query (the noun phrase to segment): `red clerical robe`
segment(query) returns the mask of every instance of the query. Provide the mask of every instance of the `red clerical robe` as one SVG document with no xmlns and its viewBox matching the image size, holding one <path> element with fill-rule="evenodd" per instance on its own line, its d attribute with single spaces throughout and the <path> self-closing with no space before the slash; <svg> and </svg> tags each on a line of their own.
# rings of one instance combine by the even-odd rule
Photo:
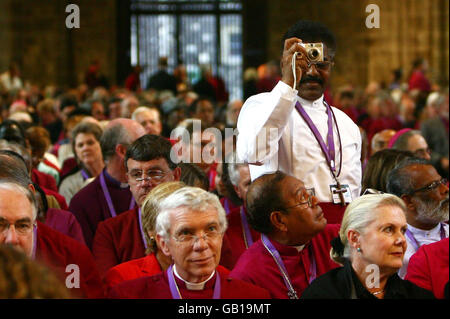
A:
<svg viewBox="0 0 450 319">
<path fill-rule="evenodd" d="M 416 253 L 410 258 L 405 279 L 412 282 L 418 286 L 433 292 L 436 298 L 443 299 L 444 297 L 444 289 L 449 280 L 449 238 L 446 238 L 437 242 L 426 245 L 422 245 Z"/>
<path fill-rule="evenodd" d="M 75 194 L 70 203 L 69 210 L 74 214 L 81 226 L 86 244 L 90 249 L 92 246 L 93 240 L 97 227 L 98 223 L 111 217 L 111 214 L 100 183 L 100 175 L 90 183 Z M 106 169 L 102 171 L 105 173 L 105 182 L 111 197 L 113 205 L 117 215 L 130 209 L 130 202 L 132 198 L 132 195 L 128 187 L 124 188 L 121 187 L 121 183 L 106 174 Z"/>
<path fill-rule="evenodd" d="M 120 283 L 112 288 L 108 294 L 108 298 L 119 299 L 172 299 L 166 271 L 155 275 L 144 277 Z M 270 299 L 269 292 L 264 289 L 237 279 L 232 279 L 228 277 L 229 271 L 219 265 L 215 270 L 219 272 L 221 281 L 221 299 Z M 212 299 L 214 286 L 217 275 L 214 275 L 205 285 L 203 290 L 196 291 L 187 289 L 184 282 L 174 276 L 181 295 L 183 299 Z"/>
<path fill-rule="evenodd" d="M 115 266 L 108 270 L 104 278 L 105 287 L 106 291 L 118 284 L 125 281 L 147 276 L 151 276 L 160 273 L 162 270 L 157 260 L 155 255 L 152 253 L 142 258 L 131 260 Z"/>
<path fill-rule="evenodd" d="M 343 206 L 339 204 L 335 204 L 331 202 L 323 202 L 319 203 L 319 205 L 322 209 L 324 216 L 327 220 L 327 224 L 341 224 L 341 222 L 347 206 Z"/>
<path fill-rule="evenodd" d="M 103 285 L 91 254 L 88 248 L 71 238 L 52 229 L 44 224 L 37 222 L 36 254 L 35 259 L 55 271 L 56 275 L 65 283 L 76 284 L 76 277 L 79 270 L 79 288 L 74 287 L 69 289 L 73 296 L 77 297 L 94 298 L 103 298 L 104 294 Z"/>
<path fill-rule="evenodd" d="M 233 268 L 239 258 L 247 248 L 244 239 L 243 232 L 244 230 L 241 218 L 240 210 L 241 206 L 231 210 L 227 217 L 228 223 L 228 227 L 226 233 L 229 243 L 231 249 L 232 259 L 232 265 L 229 269 Z M 252 229 L 248 224 L 253 242 L 253 243 L 257 241 L 260 237 L 260 233 L 259 233 Z M 246 213 L 245 207 L 244 212 Z"/>
<path fill-rule="evenodd" d="M 92 250 L 98 269 L 103 277 L 109 269 L 117 265 L 133 259 L 141 258 L 145 256 L 145 250 L 144 241 L 142 237 L 139 224 L 138 208 L 137 206 L 133 209 L 125 212 L 114 218 L 110 218 L 98 224 L 97 230 L 93 241 Z"/>
<path fill-rule="evenodd" d="M 317 235 L 299 253 L 295 247 L 280 244 L 272 240 L 271 241 L 280 254 L 290 278 L 292 284 L 299 298 L 304 290 L 309 284 L 311 259 L 309 255 L 310 248 L 312 250 L 316 265 L 316 278 L 330 270 L 340 266 L 331 260 L 329 253 L 331 246 L 330 241 L 338 235 L 339 225 L 327 225 L 325 229 Z M 260 239 L 245 251 L 230 274 L 230 277 L 243 280 L 266 289 L 270 292 L 272 298 L 279 299 L 288 299 L 287 289 L 280 271 L 272 256 L 266 249 Z"/>
<path fill-rule="evenodd" d="M 46 214 L 45 224 L 50 227 L 76 240 L 85 245 L 85 243 L 81 227 L 75 217 L 71 212 L 59 209 L 49 208 Z"/>
<path fill-rule="evenodd" d="M 31 172 L 31 178 L 34 183 L 38 184 L 41 188 L 45 188 L 57 192 L 58 190 L 57 186 L 56 181 L 53 176 L 50 175 L 46 173 L 40 171 L 34 168 L 33 168 Z"/>
</svg>

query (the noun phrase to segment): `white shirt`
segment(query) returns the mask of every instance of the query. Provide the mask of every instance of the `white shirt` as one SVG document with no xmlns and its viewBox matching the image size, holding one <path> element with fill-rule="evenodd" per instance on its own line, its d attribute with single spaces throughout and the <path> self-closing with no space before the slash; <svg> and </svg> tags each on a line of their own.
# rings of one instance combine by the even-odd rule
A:
<svg viewBox="0 0 450 319">
<path fill-rule="evenodd" d="M 445 226 L 444 227 L 445 233 L 445 237 L 449 237 L 449 225 L 445 223 L 439 223 L 438 225 L 430 230 L 424 230 L 416 228 L 408 224 L 407 227 L 414 237 L 420 246 L 436 242 L 441 240 L 441 225 Z M 405 235 L 406 240 L 407 244 L 407 248 L 404 256 L 403 265 L 398 272 L 398 274 L 402 279 L 406 276 L 409 260 L 416 252 L 416 243 L 412 241 L 409 237 Z"/>
<path fill-rule="evenodd" d="M 330 185 L 336 184 L 321 148 L 307 124 L 295 108 L 295 104 L 298 100 L 316 126 L 325 143 L 328 130 L 328 118 L 323 100 L 323 96 L 314 101 L 304 100 L 297 95 L 298 91 L 294 90 L 281 80 L 271 92 L 258 94 L 249 98 L 244 104 L 238 119 L 238 128 L 237 153 L 240 160 L 250 163 L 260 162 L 261 166 L 249 165 L 250 173 L 252 181 L 263 174 L 270 173 L 280 170 L 303 181 L 307 188 L 314 187 L 316 196 L 321 202 L 332 202 Z M 342 169 L 338 179 L 341 184 L 348 184 L 353 199 L 360 195 L 361 187 L 361 138 L 358 126 L 344 113 L 332 106 L 338 125 L 342 143 Z M 333 130 L 335 146 L 336 173 L 339 169 L 340 159 L 339 141 L 335 122 L 333 118 Z M 266 139 L 263 132 L 269 132 Z"/>
</svg>

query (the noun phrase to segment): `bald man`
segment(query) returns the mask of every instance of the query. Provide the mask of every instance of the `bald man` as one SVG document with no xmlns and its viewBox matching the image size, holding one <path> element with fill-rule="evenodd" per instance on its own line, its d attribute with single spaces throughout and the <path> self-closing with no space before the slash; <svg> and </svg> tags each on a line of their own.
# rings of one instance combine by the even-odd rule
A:
<svg viewBox="0 0 450 319">
<path fill-rule="evenodd" d="M 140 106 L 132 114 L 131 118 L 136 121 L 143 126 L 147 134 L 160 135 L 162 130 L 162 127 L 159 110 L 153 107 Z"/>
<path fill-rule="evenodd" d="M 120 118 L 111 121 L 106 127 L 103 133 L 100 141 L 103 157 L 106 165 L 102 173 L 89 184 L 74 195 L 70 203 L 69 209 L 76 217 L 82 227 L 83 233 L 87 246 L 91 249 L 93 239 L 98 223 L 111 217 L 114 217 L 121 213 L 129 210 L 135 206 L 135 202 L 129 189 L 124 162 L 125 155 L 128 148 L 134 141 L 145 134 L 143 126 L 131 119 Z"/>
<path fill-rule="evenodd" d="M 381 150 L 388 148 L 388 144 L 391 139 L 396 133 L 396 131 L 391 129 L 385 129 L 375 134 L 372 139 L 371 144 L 371 155 Z"/>
</svg>

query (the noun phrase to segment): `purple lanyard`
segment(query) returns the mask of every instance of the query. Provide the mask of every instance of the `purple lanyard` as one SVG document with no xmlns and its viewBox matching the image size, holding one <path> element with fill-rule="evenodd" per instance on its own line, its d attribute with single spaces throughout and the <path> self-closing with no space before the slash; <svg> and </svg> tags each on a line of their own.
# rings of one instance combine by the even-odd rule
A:
<svg viewBox="0 0 450 319">
<path fill-rule="evenodd" d="M 244 208 L 245 207 L 241 206 L 240 211 L 241 220 L 243 232 L 244 242 L 247 250 L 253 243 L 253 241 L 252 237 L 248 223 L 245 212 L 244 213 Z"/>
<path fill-rule="evenodd" d="M 332 124 L 332 114 L 337 126 L 337 122 L 333 112 L 332 111 L 330 106 L 324 101 L 327 111 L 328 121 L 328 125 L 327 140 L 328 148 L 325 144 L 316 126 L 311 119 L 299 102 L 297 100 L 295 107 L 305 121 L 315 137 L 321 148 L 326 158 L 329 167 L 334 177 L 336 177 L 335 174 L 336 170 L 335 163 L 335 155 L 334 136 Z M 340 174 L 342 163 L 342 149 L 340 149 L 340 164 L 339 171 L 337 175 L 338 177 Z M 338 131 L 340 147 L 342 147 L 341 142 L 339 130 Z"/>
<path fill-rule="evenodd" d="M 37 242 L 37 224 L 35 224 L 33 228 L 33 245 L 32 250 L 31 259 L 34 260 L 36 256 Z"/>
<path fill-rule="evenodd" d="M 100 181 L 101 187 L 108 205 L 111 217 L 116 217 L 117 215 L 114 207 L 112 201 L 109 191 L 106 185 L 104 174 L 103 170 L 102 173 L 100 175 Z M 130 211 L 133 207 L 134 209 L 135 203 L 134 198 L 132 197 L 130 202 L 129 209 Z"/>
<path fill-rule="evenodd" d="M 81 175 L 82 175 L 84 180 L 86 180 L 90 178 L 89 174 L 83 169 L 81 169 Z"/>
<path fill-rule="evenodd" d="M 224 203 L 224 208 L 227 215 L 229 214 L 230 210 L 228 200 L 229 199 L 225 198 Z"/>
<path fill-rule="evenodd" d="M 173 265 L 172 263 L 167 270 L 167 274 L 169 283 L 169 286 L 172 296 L 173 299 L 182 299 L 182 297 L 177 285 L 174 276 Z M 221 286 L 219 273 L 220 272 L 216 271 L 216 279 L 214 287 L 213 298 L 211 299 L 220 299 L 221 291 Z"/>
<path fill-rule="evenodd" d="M 414 247 L 415 251 L 417 251 L 421 245 L 420 244 L 414 236 L 412 232 L 408 229 L 407 229 L 405 233 L 408 238 L 409 238 L 411 242 Z M 441 222 L 440 233 L 441 240 L 445 238 L 446 238 L 445 228 L 444 227 L 442 223 Z"/>
<path fill-rule="evenodd" d="M 297 294 L 291 283 L 289 276 L 281 257 L 279 253 L 267 237 L 266 235 L 262 234 L 261 239 L 263 244 L 267 250 L 273 257 L 281 273 L 287 289 L 288 289 L 288 293 L 289 299 L 298 299 Z M 314 255 L 311 249 L 309 247 L 310 259 L 310 263 L 309 280 L 308 278 L 309 285 L 315 279 L 317 275 L 316 264 L 315 260 Z"/>
<path fill-rule="evenodd" d="M 147 249 L 147 243 L 145 238 L 143 229 L 142 225 L 142 221 L 141 208 L 139 208 L 138 211 L 139 227 L 141 235 L 144 245 L 145 249 Z"/>
</svg>

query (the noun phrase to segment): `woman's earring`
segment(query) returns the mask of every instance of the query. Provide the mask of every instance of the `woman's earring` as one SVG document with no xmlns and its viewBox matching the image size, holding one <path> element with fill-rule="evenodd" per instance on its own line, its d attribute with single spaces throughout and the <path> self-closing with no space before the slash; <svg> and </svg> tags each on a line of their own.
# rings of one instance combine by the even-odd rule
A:
<svg viewBox="0 0 450 319">
<path fill-rule="evenodd" d="M 357 247 L 357 251 L 360 252 L 362 251 L 360 247 Z"/>
</svg>

